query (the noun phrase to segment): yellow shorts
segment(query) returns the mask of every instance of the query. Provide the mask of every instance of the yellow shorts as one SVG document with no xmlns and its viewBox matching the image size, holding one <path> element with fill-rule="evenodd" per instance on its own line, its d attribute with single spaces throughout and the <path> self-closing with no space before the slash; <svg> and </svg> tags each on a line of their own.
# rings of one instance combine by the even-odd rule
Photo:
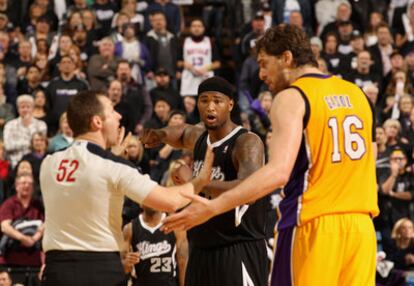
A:
<svg viewBox="0 0 414 286">
<path fill-rule="evenodd" d="M 334 286 L 338 285 L 355 286 L 375 286 L 376 260 L 376 236 L 372 221 L 369 215 L 363 214 L 338 214 L 319 217 L 301 226 L 280 230 L 276 235 L 276 248 L 272 271 L 271 286 Z"/>
</svg>

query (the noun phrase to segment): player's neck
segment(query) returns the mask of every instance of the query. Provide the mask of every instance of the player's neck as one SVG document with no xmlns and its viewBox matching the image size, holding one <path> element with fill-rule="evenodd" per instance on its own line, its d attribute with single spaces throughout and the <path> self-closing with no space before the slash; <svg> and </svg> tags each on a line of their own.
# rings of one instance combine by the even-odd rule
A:
<svg viewBox="0 0 414 286">
<path fill-rule="evenodd" d="M 230 133 L 236 126 L 237 125 L 230 120 L 229 121 L 219 128 L 215 130 L 208 130 L 209 138 L 210 138 L 210 142 L 213 143 L 222 139 Z"/>
<path fill-rule="evenodd" d="M 97 134 L 93 132 L 87 132 L 89 133 L 85 133 L 76 137 L 75 140 L 84 140 L 90 142 L 99 146 L 103 149 L 106 149 L 106 144 L 104 138 L 98 134 Z"/>
<path fill-rule="evenodd" d="M 291 70 L 289 76 L 289 82 L 292 83 L 296 81 L 297 79 L 306 74 L 323 74 L 318 68 L 311 66 L 304 66 L 299 68 L 293 69 Z"/>
<path fill-rule="evenodd" d="M 149 214 L 145 212 L 143 212 L 143 220 L 148 226 L 153 227 L 157 226 L 161 221 L 162 217 L 162 212 L 156 212 Z"/>
</svg>

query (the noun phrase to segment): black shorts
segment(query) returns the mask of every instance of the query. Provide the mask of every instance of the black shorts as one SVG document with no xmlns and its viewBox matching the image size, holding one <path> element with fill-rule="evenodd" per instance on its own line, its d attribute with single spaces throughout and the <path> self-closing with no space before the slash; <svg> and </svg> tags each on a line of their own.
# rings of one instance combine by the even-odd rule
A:
<svg viewBox="0 0 414 286">
<path fill-rule="evenodd" d="M 127 279 L 124 273 L 119 253 L 117 252 L 97 252 L 75 251 L 48 251 L 46 254 L 46 263 L 42 278 L 42 286 L 107 286 L 122 286 L 127 285 Z"/>
<path fill-rule="evenodd" d="M 257 240 L 259 241 L 241 242 L 218 248 L 208 249 L 192 248 L 190 254 L 186 272 L 185 286 L 229 286 L 264 286 L 268 284 L 269 264 L 267 260 L 265 240 Z"/>
</svg>

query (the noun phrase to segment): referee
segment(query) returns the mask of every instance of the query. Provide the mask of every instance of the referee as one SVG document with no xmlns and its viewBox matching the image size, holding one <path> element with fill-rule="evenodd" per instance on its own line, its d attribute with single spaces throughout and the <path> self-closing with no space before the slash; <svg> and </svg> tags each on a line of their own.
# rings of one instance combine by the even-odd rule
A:
<svg viewBox="0 0 414 286">
<path fill-rule="evenodd" d="M 40 176 L 40 183 L 45 206 L 45 230 L 42 249 L 46 252 L 46 261 L 41 284 L 47 286 L 80 286 L 127 285 L 119 253 L 123 246 L 122 224 L 121 213 L 125 195 L 137 202 L 157 210 L 171 212 L 190 202 L 179 194 L 181 193 L 192 194 L 196 190 L 206 185 L 209 181 L 213 156 L 211 152 L 206 153 L 207 164 L 201 175 L 190 183 L 177 187 L 165 188 L 150 179 L 148 175 L 143 175 L 127 161 L 113 155 L 107 149 L 116 144 L 119 136 L 120 115 L 113 109 L 111 102 L 105 95 L 91 91 L 84 91 L 72 98 L 68 106 L 67 113 L 68 122 L 74 134 L 75 140 L 71 146 L 46 157 L 41 165 Z"/>
</svg>

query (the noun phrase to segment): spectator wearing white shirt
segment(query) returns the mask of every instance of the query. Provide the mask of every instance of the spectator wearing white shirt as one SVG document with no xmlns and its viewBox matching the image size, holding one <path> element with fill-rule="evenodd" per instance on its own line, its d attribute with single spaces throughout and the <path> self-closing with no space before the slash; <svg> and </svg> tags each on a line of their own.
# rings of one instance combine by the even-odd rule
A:
<svg viewBox="0 0 414 286">
<path fill-rule="evenodd" d="M 38 132 L 45 134 L 47 134 L 47 127 L 45 123 L 33 117 L 34 101 L 33 97 L 29 95 L 22 95 L 17 98 L 17 108 L 19 116 L 15 119 L 8 121 L 4 128 L 4 142 L 6 153 L 10 160 L 13 169 L 24 155 L 30 152 L 31 137 Z"/>
</svg>

